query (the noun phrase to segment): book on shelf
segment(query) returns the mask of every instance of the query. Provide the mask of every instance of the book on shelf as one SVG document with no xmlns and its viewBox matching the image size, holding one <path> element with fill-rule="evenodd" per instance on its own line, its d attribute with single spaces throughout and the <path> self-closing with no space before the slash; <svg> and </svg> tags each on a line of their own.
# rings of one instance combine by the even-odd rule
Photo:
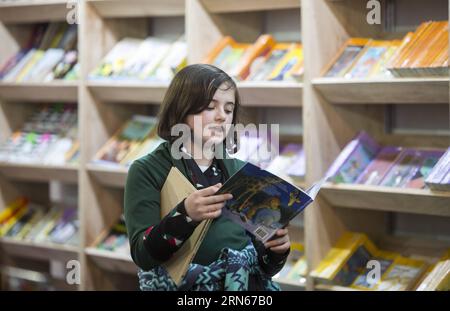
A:
<svg viewBox="0 0 450 311">
<path fill-rule="evenodd" d="M 268 80 L 268 78 L 275 69 L 278 64 L 289 51 L 292 47 L 292 45 L 287 43 L 276 43 L 269 53 L 266 55 L 257 57 L 252 63 L 249 69 L 249 74 L 246 80 L 255 81 L 263 81 Z"/>
<path fill-rule="evenodd" d="M 99 249 L 115 252 L 126 254 L 130 254 L 130 248 L 126 228 L 125 221 L 123 213 L 120 218 L 112 227 L 107 234 L 96 246 Z"/>
<path fill-rule="evenodd" d="M 55 165 L 61 165 L 72 162 L 77 150 L 79 149 L 77 129 L 77 111 L 75 105 L 63 105 L 55 104 L 53 105 L 45 105 L 37 110 L 26 120 L 21 129 L 15 132 L 2 144 L 0 144 L 0 162 Z"/>
<path fill-rule="evenodd" d="M 222 215 L 226 217 L 240 225 L 257 238 L 264 242 L 273 237 L 277 230 L 282 228 L 288 225 L 290 221 L 298 215 L 314 200 L 324 181 L 322 180 L 314 185 L 309 189 L 305 191 L 269 172 L 261 169 L 250 163 L 246 163 L 243 167 L 226 181 L 222 187 L 218 190 L 217 194 L 230 193 L 233 195 L 233 199 L 227 201 L 222 211 Z"/>
<path fill-rule="evenodd" d="M 380 182 L 380 186 L 401 187 L 415 188 L 422 189 L 425 185 L 424 180 L 428 175 L 443 153 L 442 151 L 406 149 L 401 152 L 401 154 L 384 178 Z"/>
<path fill-rule="evenodd" d="M 307 269 L 306 254 L 305 256 L 304 244 L 296 242 L 291 242 L 291 248 L 290 253 L 287 259 L 285 264 L 279 273 L 273 276 L 273 279 L 280 282 L 287 281 L 295 284 L 304 286 L 306 282 Z"/>
<path fill-rule="evenodd" d="M 392 167 L 401 153 L 403 149 L 402 147 L 387 146 L 381 148 L 381 150 L 377 153 L 375 157 L 364 170 L 357 179 L 356 183 L 367 185 L 378 185 L 387 173 Z"/>
<path fill-rule="evenodd" d="M 389 41 L 373 40 L 369 40 L 355 61 L 347 71 L 343 77 L 351 79 L 356 78 L 362 78 L 369 77 L 377 64 L 382 58 L 389 48 L 390 43 Z"/>
<path fill-rule="evenodd" d="M 273 174 L 278 176 L 284 179 L 294 176 L 295 170 L 301 170 L 304 166 L 304 162 L 298 160 L 304 160 L 304 154 L 302 146 L 300 144 L 290 143 L 282 147 L 280 154 L 273 159 L 270 163 L 265 169 Z M 301 178 L 293 177 L 296 181 Z M 304 177 L 304 174 L 300 174 L 300 176 Z"/>
<path fill-rule="evenodd" d="M 77 26 L 64 23 L 50 23 L 46 24 L 41 24 L 33 26 L 32 36 L 26 45 L 24 46 L 4 64 L 1 66 L 0 77 L 3 81 L 10 82 L 45 82 L 57 79 L 64 79 L 69 70 L 74 66 L 74 62 L 67 63 L 66 55 L 69 51 L 76 52 L 77 44 Z M 62 66 L 68 70 L 63 72 L 59 68 L 57 76 L 54 71 Z"/>
<path fill-rule="evenodd" d="M 411 290 L 424 273 L 427 267 L 427 263 L 422 260 L 404 257 L 399 254 L 378 249 L 368 237 L 362 233 L 345 232 L 318 265 L 310 274 L 313 277 L 320 283 L 343 286 L 363 290 L 376 290 L 380 291 L 395 290 Z M 379 265 L 379 279 L 372 279 L 369 273 L 374 267 L 367 264 L 374 259 Z"/>
<path fill-rule="evenodd" d="M 78 232 L 79 226 L 78 222 L 77 209 L 72 207 L 55 205 L 48 210 L 42 206 L 31 202 L 26 198 L 22 197 L 17 199 L 9 204 L 0 214 L 0 237 L 4 237 L 21 241 L 29 241 L 41 243 L 52 243 L 74 245 L 78 245 Z"/>
<path fill-rule="evenodd" d="M 326 176 L 329 176 L 329 181 L 335 183 L 342 183 L 387 186 L 386 187 L 412 188 L 421 189 L 427 186 L 425 182 L 430 174 L 437 165 L 438 161 L 443 157 L 444 151 L 437 149 L 416 149 L 392 146 L 387 146 L 383 147 L 379 145 L 365 132 L 361 132 L 347 144 L 335 160 L 327 171 Z"/>
<path fill-rule="evenodd" d="M 94 158 L 93 163 L 107 165 L 119 165 L 124 164 L 124 161 L 129 163 L 129 158 L 127 159 L 128 155 L 139 150 L 143 142 L 154 134 L 157 121 L 156 117 L 152 117 L 140 115 L 135 115 L 122 126 L 106 143 L 97 153 Z"/>
<path fill-rule="evenodd" d="M 252 44 L 244 43 L 240 43 L 236 42 L 233 38 L 229 36 L 225 36 L 214 47 L 203 60 L 204 63 L 211 64 L 221 69 L 229 74 L 233 73 L 238 71 L 237 67 L 241 59 L 250 48 Z"/>
<path fill-rule="evenodd" d="M 362 131 L 348 143 L 335 160 L 328 170 L 326 174 L 331 182 L 338 183 L 355 183 L 356 181 L 363 171 L 376 155 L 380 147 L 366 132 Z"/>
<path fill-rule="evenodd" d="M 187 44 L 183 35 L 174 41 L 165 38 L 149 37 L 143 40 L 141 39 L 127 37 L 119 41 L 105 56 L 100 63 L 89 75 L 89 79 L 94 80 L 135 81 L 167 82 L 171 80 L 175 74 L 187 64 Z"/>
<path fill-rule="evenodd" d="M 440 76 L 444 77 L 448 77 L 448 21 L 429 21 L 421 24 L 414 32 L 410 32 L 405 35 L 402 40 L 377 40 L 357 38 L 351 38 L 344 44 L 329 64 L 323 69 L 323 77 L 368 78 L 416 77 Z"/>
<path fill-rule="evenodd" d="M 425 276 L 422 280 L 417 287 L 417 291 L 450 291 L 450 248 L 427 272 Z"/>
<path fill-rule="evenodd" d="M 205 58 L 203 62 L 217 66 L 235 78 L 241 81 L 279 81 L 290 80 L 297 81 L 302 79 L 303 69 L 303 52 L 301 44 L 295 43 L 277 43 L 271 35 L 265 34 L 260 36 L 254 43 L 239 43 L 229 36 L 223 37 L 209 53 Z"/>
<path fill-rule="evenodd" d="M 267 78 L 267 80 L 272 81 L 294 80 L 293 79 L 292 75 L 295 71 L 298 74 L 301 65 L 303 61 L 303 52 L 301 44 L 291 44 L 291 48 L 289 50 L 282 58 L 277 64 L 274 69 Z"/>
<path fill-rule="evenodd" d="M 351 67 L 355 60 L 369 40 L 365 38 L 351 38 L 345 42 L 334 58 L 330 61 L 323 70 L 323 77 L 343 77 L 349 68 Z"/>
<path fill-rule="evenodd" d="M 450 191 L 450 146 L 432 169 L 428 176 L 425 178 L 425 182 L 428 187 L 434 190 Z"/>
<path fill-rule="evenodd" d="M 421 24 L 414 33 L 408 34 L 404 43 L 400 47 L 398 52 L 392 58 L 387 67 L 395 77 L 440 76 L 448 76 L 448 21 L 429 21 Z"/>
</svg>

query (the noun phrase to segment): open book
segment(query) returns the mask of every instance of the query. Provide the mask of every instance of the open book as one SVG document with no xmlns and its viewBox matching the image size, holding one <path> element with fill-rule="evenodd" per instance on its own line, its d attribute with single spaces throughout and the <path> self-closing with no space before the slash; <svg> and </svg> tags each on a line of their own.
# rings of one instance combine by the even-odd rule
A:
<svg viewBox="0 0 450 311">
<path fill-rule="evenodd" d="M 233 198 L 227 201 L 225 206 L 222 211 L 222 215 L 241 225 L 248 231 L 264 242 L 270 239 L 275 234 L 277 230 L 284 227 L 310 204 L 315 198 L 326 178 L 321 180 L 305 191 L 275 175 L 267 171 L 261 169 L 250 163 L 246 163 L 241 169 L 228 179 L 225 183 L 219 190 L 217 194 L 226 193 L 231 193 Z"/>
</svg>

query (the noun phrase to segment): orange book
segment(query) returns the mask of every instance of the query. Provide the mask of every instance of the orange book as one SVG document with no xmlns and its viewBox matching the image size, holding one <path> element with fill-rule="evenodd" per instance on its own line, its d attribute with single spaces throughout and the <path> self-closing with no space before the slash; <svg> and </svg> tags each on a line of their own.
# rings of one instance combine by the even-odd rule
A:
<svg viewBox="0 0 450 311">
<path fill-rule="evenodd" d="M 435 27 L 436 29 L 436 24 L 430 22 L 426 28 L 425 27 L 423 31 L 419 32 L 416 31 L 415 38 L 409 45 L 409 48 L 398 66 L 399 68 L 403 68 L 408 67 L 414 58 L 414 56 L 417 52 L 422 50 L 423 48 L 424 43 L 432 33 L 434 33 Z"/>
<path fill-rule="evenodd" d="M 429 49 L 429 51 L 425 54 L 420 63 L 415 63 L 414 62 L 413 67 L 431 67 L 431 64 L 441 55 L 444 50 L 448 50 L 448 32 L 446 31 L 441 31 L 441 32 L 434 43 Z"/>
<path fill-rule="evenodd" d="M 394 68 L 396 63 L 397 63 L 401 55 L 404 51 L 406 47 L 412 39 L 414 35 L 414 33 L 410 32 L 408 32 L 402 40 L 398 48 L 387 64 L 387 68 Z"/>
<path fill-rule="evenodd" d="M 246 51 L 234 69 L 229 73 L 230 75 L 240 79 L 240 80 L 244 80 L 248 76 L 250 72 L 250 67 L 253 61 L 258 57 L 265 57 L 269 53 L 276 43 L 274 39 L 271 35 L 261 35 L 253 45 L 249 48 Z"/>
<path fill-rule="evenodd" d="M 425 30 L 430 26 L 431 22 L 424 22 L 418 27 L 414 33 L 412 33 L 410 38 L 405 37 L 404 39 L 410 39 L 405 42 L 405 45 L 402 44 L 399 53 L 390 65 L 392 68 L 396 68 L 400 67 L 404 60 L 410 52 L 414 47 L 417 42 L 418 39 Z"/>
<path fill-rule="evenodd" d="M 232 37 L 228 36 L 225 36 L 220 40 L 208 54 L 203 61 L 203 63 L 212 64 L 215 59 L 220 52 L 227 46 L 233 45 L 237 43 L 235 41 Z"/>
<path fill-rule="evenodd" d="M 438 43 L 442 36 L 442 33 L 447 31 L 445 22 L 433 22 L 433 28 L 430 32 L 428 36 L 421 42 L 420 48 L 417 48 L 411 59 L 406 66 L 411 67 L 417 67 L 421 68 L 425 67 L 423 64 L 429 56 L 429 54 L 435 51 L 435 45 Z"/>
</svg>

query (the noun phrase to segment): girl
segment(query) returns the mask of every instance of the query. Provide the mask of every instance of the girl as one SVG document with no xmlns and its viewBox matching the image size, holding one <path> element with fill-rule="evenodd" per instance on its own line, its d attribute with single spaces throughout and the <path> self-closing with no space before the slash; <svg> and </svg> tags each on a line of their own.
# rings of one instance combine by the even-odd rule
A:
<svg viewBox="0 0 450 311">
<path fill-rule="evenodd" d="M 274 239 L 264 244 L 248 235 L 242 227 L 220 215 L 226 201 L 232 198 L 231 194 L 214 195 L 223 183 L 243 166 L 243 162 L 229 157 L 225 148 L 227 140 L 236 146 L 236 135 L 229 130 L 230 125 L 235 125 L 240 103 L 238 91 L 235 83 L 225 72 L 211 65 L 197 64 L 186 67 L 175 75 L 166 93 L 159 116 L 158 135 L 166 141 L 150 154 L 135 161 L 130 168 L 127 179 L 124 204 L 126 224 L 129 237 L 132 257 L 139 269 L 140 290 L 280 290 L 270 278 L 281 270 L 289 253 L 290 245 L 287 229 L 279 229 Z M 214 219 L 180 287 L 175 285 L 161 264 L 171 258 L 190 236 L 198 224 L 204 219 Z M 177 167 L 191 182 L 198 189 L 181 202 L 164 218 L 160 218 L 160 191 L 172 166 Z M 172 127 L 181 125 L 187 125 L 193 132 L 193 136 L 179 145 L 179 137 L 172 134 Z M 212 158 L 206 155 L 203 147 L 205 143 L 217 155 L 218 149 L 223 151 L 217 156 Z M 200 122 L 202 131 L 195 131 L 196 122 Z"/>
</svg>

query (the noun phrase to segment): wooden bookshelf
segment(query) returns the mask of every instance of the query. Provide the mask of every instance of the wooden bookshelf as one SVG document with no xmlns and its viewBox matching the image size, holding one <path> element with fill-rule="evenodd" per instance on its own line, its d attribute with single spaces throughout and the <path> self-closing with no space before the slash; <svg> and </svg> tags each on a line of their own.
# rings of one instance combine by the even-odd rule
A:
<svg viewBox="0 0 450 311">
<path fill-rule="evenodd" d="M 0 99 L 6 101 L 36 102 L 42 103 L 45 102 L 77 102 L 78 96 L 78 83 L 71 81 L 51 81 L 53 82 L 41 83 L 14 83 L 0 82 Z"/>
<path fill-rule="evenodd" d="M 49 21 L 61 21 L 65 20 L 69 10 L 67 6 L 68 1 L 64 0 L 35 0 L 31 1 L 17 1 L 0 4 L 0 21 L 3 23 L 25 23 Z"/>
<path fill-rule="evenodd" d="M 356 79 L 334 78 L 317 78 L 312 81 L 315 88 L 330 102 L 336 104 L 434 104 L 441 104 L 449 102 L 449 78 L 405 78 L 379 79 Z"/>
<path fill-rule="evenodd" d="M 322 78 L 323 69 L 333 58 L 346 40 L 350 37 L 383 38 L 402 38 L 403 33 L 383 29 L 383 25 L 369 25 L 366 21 L 367 10 L 364 4 L 358 1 L 329 1 L 303 0 L 302 5 L 302 34 L 305 62 L 305 76 L 303 89 L 304 143 L 307 161 L 307 173 L 306 182 L 310 184 L 324 175 L 328 168 L 344 147 L 358 131 L 364 130 L 384 144 L 402 145 L 409 140 L 408 146 L 441 148 L 439 135 L 417 136 L 415 142 L 390 132 L 386 123 L 386 117 L 389 104 L 412 104 L 419 105 L 449 104 L 449 78 L 393 78 L 389 80 L 363 79 Z M 340 185 L 327 184 L 320 193 L 313 206 L 307 208 L 305 214 L 305 246 L 309 269 L 314 269 L 320 262 L 345 231 L 366 232 L 379 248 L 388 250 L 386 241 L 395 239 L 389 233 L 396 228 L 389 227 L 390 219 L 408 214 L 420 214 L 426 217 L 449 217 L 448 193 L 433 192 L 425 189 L 401 189 L 352 185 Z M 404 8 L 403 17 L 416 15 L 415 28 L 422 22 L 418 17 L 432 19 L 424 16 L 418 11 L 424 4 L 419 1 L 412 1 L 410 13 Z M 310 276 L 307 286 L 308 290 L 351 290 L 337 286 L 319 285 Z M 448 247 L 429 238 L 427 243 L 435 246 L 436 250 L 432 258 L 436 258 Z M 403 253 L 402 250 L 408 242 L 408 238 L 400 240 L 391 250 Z M 448 7 L 444 9 L 436 4 L 428 13 L 434 11 L 437 16 L 441 12 L 448 13 Z M 446 235 L 447 233 L 436 231 L 435 236 Z"/>
<path fill-rule="evenodd" d="M 293 33 L 302 42 L 305 60 L 304 82 L 238 82 L 244 107 L 248 107 L 256 121 L 268 108 L 267 119 L 278 108 L 302 111 L 303 144 L 307 161 L 305 181 L 297 184 L 303 188 L 319 180 L 348 141 L 360 130 L 365 130 L 382 144 L 413 145 L 417 147 L 446 147 L 445 137 L 437 135 L 403 137 L 386 131 L 385 108 L 391 104 L 439 105 L 449 103 L 449 78 L 408 78 L 384 80 L 323 79 L 320 74 L 348 37 L 401 38 L 403 32 L 385 33 L 382 25 L 366 24 L 367 9 L 365 1 L 287 0 L 271 1 L 265 0 L 80 0 L 79 5 L 78 43 L 80 70 L 80 81 L 56 81 L 48 83 L 0 83 L 0 139 L 6 137 L 20 125 L 30 111 L 33 102 L 78 102 L 80 157 L 80 166 L 54 166 L 0 163 L 0 209 L 15 196 L 31 191 L 36 198 L 47 195 L 50 180 L 78 184 L 78 204 L 81 242 L 80 246 L 67 248 L 53 245 L 38 245 L 7 240 L 0 240 L 1 250 L 12 255 L 33 256 L 40 260 L 77 257 L 81 261 L 82 279 L 81 290 L 118 289 L 119 282 L 108 282 L 112 271 L 135 277 L 136 267 L 129 256 L 124 256 L 91 247 L 96 239 L 115 223 L 123 211 L 123 194 L 128 169 L 106 167 L 90 163 L 96 153 L 113 134 L 131 115 L 156 111 L 168 87 L 168 83 L 90 81 L 89 74 L 118 41 L 126 37 L 144 38 L 150 35 L 157 36 L 171 30 L 155 27 L 154 21 L 167 18 L 182 20 L 188 48 L 188 63 L 199 63 L 223 35 L 231 35 L 240 42 L 254 42 L 259 35 L 270 31 L 272 14 L 284 21 L 274 34 L 281 32 Z M 387 235 L 386 217 L 392 214 L 418 214 L 427 217 L 449 217 L 449 194 L 422 189 L 403 189 L 327 184 L 313 205 L 304 212 L 304 227 L 292 231 L 292 240 L 304 240 L 309 270 L 316 267 L 343 232 L 349 230 L 367 232 L 380 248 L 435 258 L 449 245 L 433 239 L 424 242 Z M 0 41 L 0 63 L 17 50 L 27 35 L 30 22 L 65 21 L 68 11 L 67 0 L 34 0 L 0 4 Z M 316 284 L 310 276 L 305 286 L 280 281 L 284 289 L 329 290 L 349 290 L 341 287 Z M 415 6 L 428 5 L 427 12 L 444 10 L 420 0 L 411 0 Z M 418 26 L 418 12 L 411 12 L 411 25 Z M 294 17 L 295 23 L 283 16 Z"/>
<path fill-rule="evenodd" d="M 55 166 L 51 165 L 33 164 L 5 163 L 3 161 L 0 165 L 0 173 L 8 178 L 14 180 L 33 181 L 46 182 L 54 180 L 75 184 L 78 182 L 78 165 L 63 165 Z"/>
<path fill-rule="evenodd" d="M 327 183 L 321 191 L 321 195 L 327 200 L 330 205 L 342 207 L 385 211 L 422 214 L 427 215 L 450 216 L 450 193 L 446 192 L 432 191 L 428 189 L 409 189 L 389 187 L 346 184 L 335 184 Z"/>
</svg>

